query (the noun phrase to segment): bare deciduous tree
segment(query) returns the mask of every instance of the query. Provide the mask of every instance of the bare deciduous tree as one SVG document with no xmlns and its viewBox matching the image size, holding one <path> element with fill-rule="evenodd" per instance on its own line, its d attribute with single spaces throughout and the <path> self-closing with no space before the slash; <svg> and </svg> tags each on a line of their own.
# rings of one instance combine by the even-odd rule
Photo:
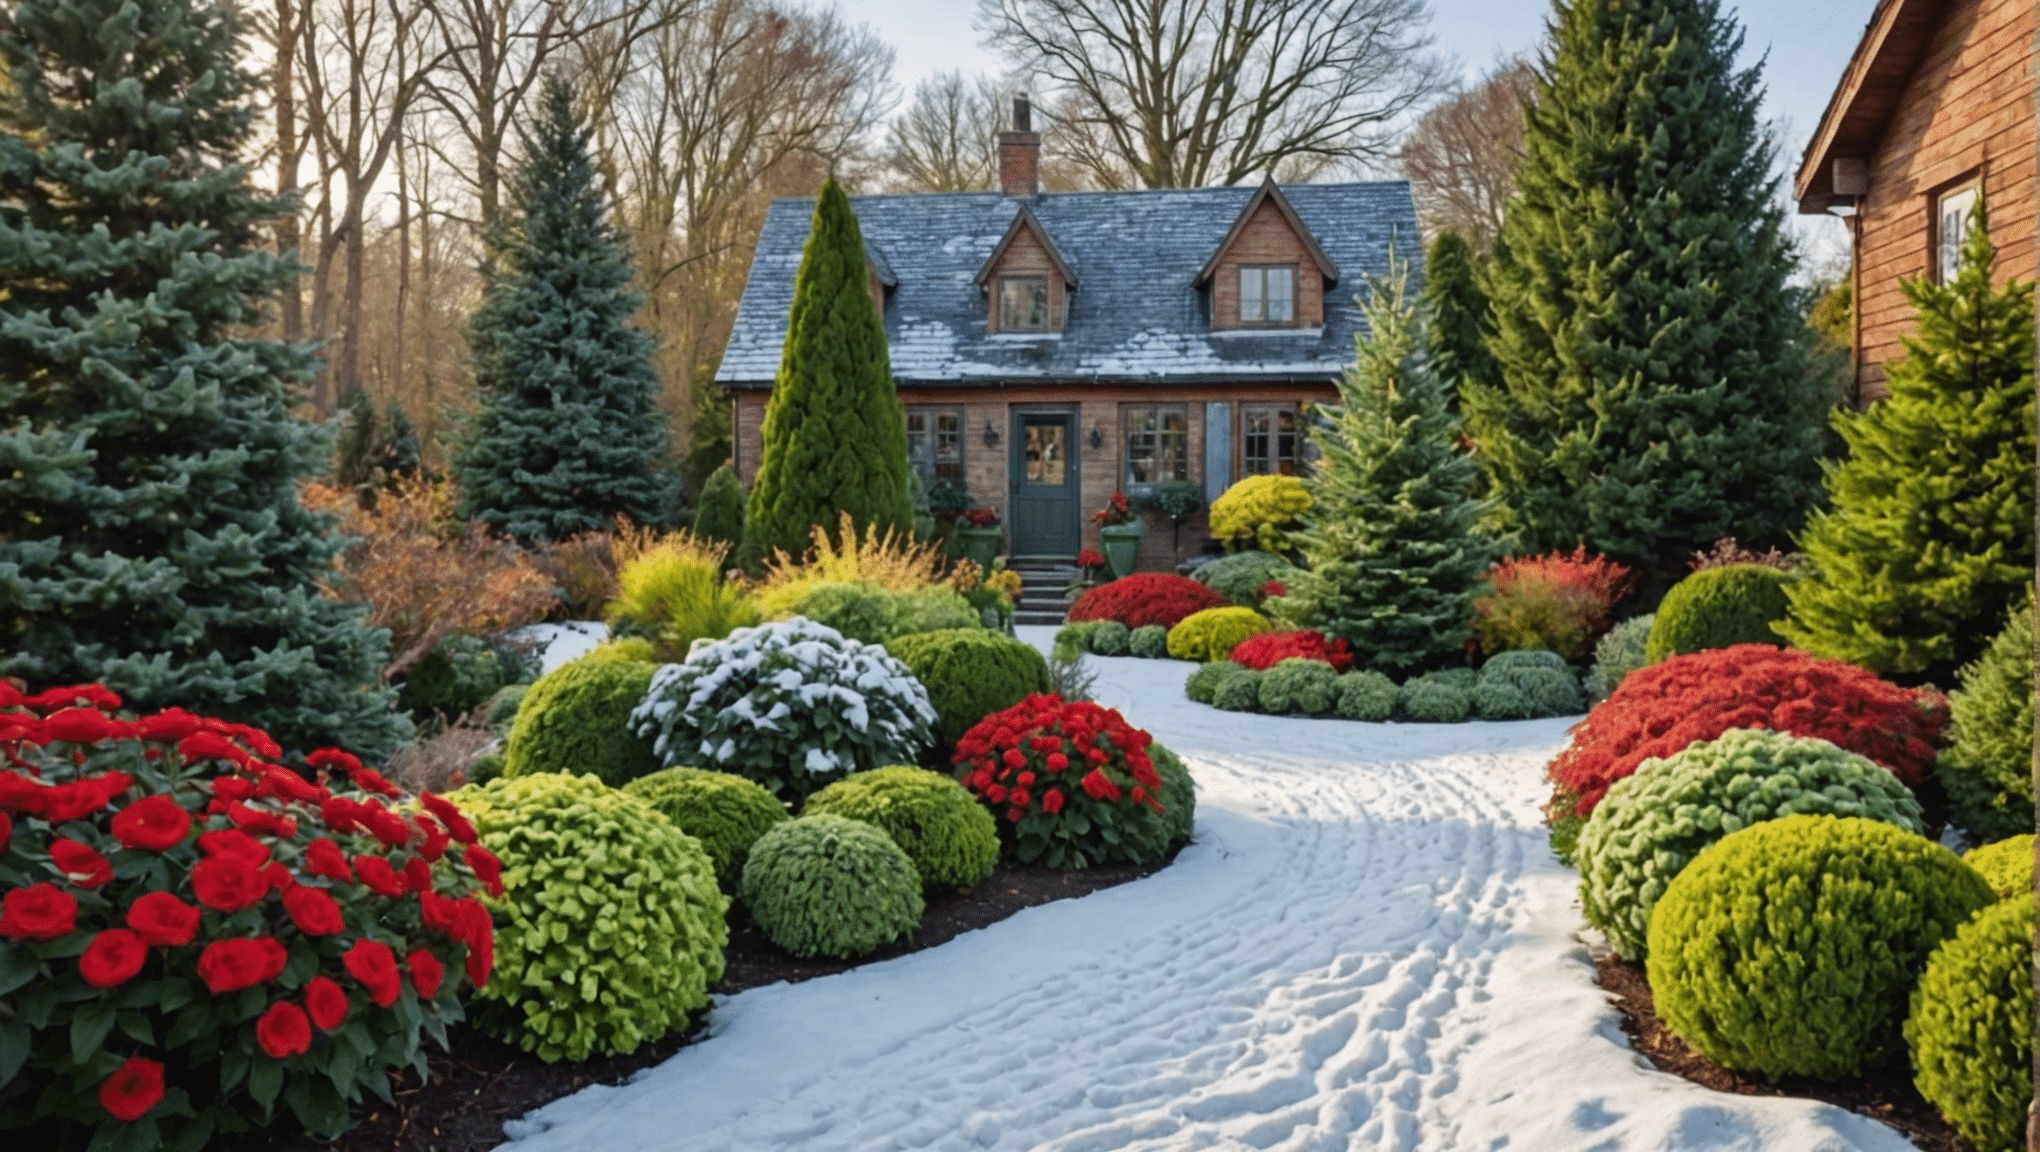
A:
<svg viewBox="0 0 2040 1152">
<path fill-rule="evenodd" d="M 1487 250 L 1498 232 L 1506 203 L 1514 191 L 1514 168 L 1524 149 L 1524 107 L 1534 98 L 1536 74 L 1532 65 L 1521 58 L 1506 59 L 1470 86 L 1451 95 L 1424 113 L 1405 140 L 1400 158 L 1428 238 L 1447 228 L 1461 232 L 1477 253 Z"/>
<path fill-rule="evenodd" d="M 996 135 L 1002 127 L 1003 88 L 995 78 L 956 71 L 937 73 L 917 83 L 910 105 L 889 125 L 885 157 L 887 189 L 897 192 L 957 192 L 993 189 L 998 181 Z"/>
<path fill-rule="evenodd" d="M 1341 162 L 1386 158 L 1392 124 L 1443 87 L 1444 73 L 1423 31 L 1428 11 L 1422 0 L 979 0 L 988 42 L 1004 53 L 1012 66 L 1040 77 L 1054 90 L 1047 106 L 1057 127 L 1067 130 L 1070 154 L 1102 187 L 1179 187 L 1238 183 L 1269 171 L 1296 180 Z"/>
</svg>

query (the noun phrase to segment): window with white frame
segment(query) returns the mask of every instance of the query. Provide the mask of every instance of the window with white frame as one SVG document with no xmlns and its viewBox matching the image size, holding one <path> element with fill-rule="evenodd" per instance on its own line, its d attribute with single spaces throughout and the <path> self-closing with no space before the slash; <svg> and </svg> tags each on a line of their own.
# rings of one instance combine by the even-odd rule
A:
<svg viewBox="0 0 2040 1152">
<path fill-rule="evenodd" d="M 1247 405 L 1242 407 L 1241 430 L 1242 476 L 1270 474 L 1293 476 L 1302 473 L 1301 432 L 1296 408 L 1292 405 Z"/>
<path fill-rule="evenodd" d="M 1279 265 L 1242 265 L 1239 269 L 1239 320 L 1241 324 L 1289 325 L 1295 323 L 1295 300 L 1296 266 L 1292 264 Z"/>
<path fill-rule="evenodd" d="M 1948 284 L 1954 280 L 1961 266 L 1961 249 L 1975 211 L 1978 184 L 1973 180 L 1938 194 L 1934 199 L 1935 208 L 1933 228 L 1935 250 L 1934 267 L 1937 283 Z"/>
<path fill-rule="evenodd" d="M 1122 423 L 1125 439 L 1126 465 L 1124 486 L 1171 480 L 1188 480 L 1187 405 L 1129 405 L 1122 408 Z"/>
<path fill-rule="evenodd" d="M 963 478 L 962 441 L 963 412 L 960 407 L 934 406 L 910 406 L 905 411 L 909 462 L 929 479 Z"/>
</svg>

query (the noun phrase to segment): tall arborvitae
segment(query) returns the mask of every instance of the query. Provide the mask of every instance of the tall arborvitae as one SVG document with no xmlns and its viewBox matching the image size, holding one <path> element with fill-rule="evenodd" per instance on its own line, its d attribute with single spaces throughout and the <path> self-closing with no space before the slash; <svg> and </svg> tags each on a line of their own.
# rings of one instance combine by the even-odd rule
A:
<svg viewBox="0 0 2040 1152">
<path fill-rule="evenodd" d="M 1461 394 L 1472 436 L 1507 525 L 1527 552 L 1585 546 L 1644 570 L 1646 590 L 1673 577 L 1690 553 L 1730 534 L 1749 544 L 1781 543 L 1798 527 L 1817 487 L 1822 401 L 1806 384 L 1802 327 L 1786 282 L 1793 260 L 1774 190 L 1773 143 L 1759 123 L 1759 73 L 1733 68 L 1741 37 L 1713 0 L 1559 0 L 1534 100 L 1526 110 L 1526 152 L 1487 276 L 1497 331 L 1492 346 L 1502 379 L 1470 383 Z"/>
<path fill-rule="evenodd" d="M 667 422 L 656 405 L 660 384 L 650 362 L 655 341 L 629 323 L 638 303 L 626 250 L 610 220 L 607 200 L 568 86 L 556 75 L 545 81 L 536 131 L 524 137 L 524 163 L 511 179 L 509 221 L 495 244 L 497 263 L 468 332 L 481 407 L 455 462 L 466 514 L 523 541 L 552 540 L 611 526 L 619 513 L 641 524 L 663 524 L 673 515 L 678 480 L 668 461 Z"/>
<path fill-rule="evenodd" d="M 1304 569 L 1286 580 L 1286 593 L 1267 604 L 1279 620 L 1347 639 L 1363 667 L 1400 672 L 1438 666 L 1461 654 L 1470 635 L 1471 605 L 1496 551 L 1474 528 L 1483 506 L 1472 494 L 1478 469 L 1459 444 L 1459 423 L 1446 404 L 1448 388 L 1426 362 L 1421 325 L 1406 295 L 1407 265 L 1397 261 L 1386 279 L 1374 284 L 1365 311 L 1369 335 L 1358 342 L 1358 361 L 1339 381 L 1341 406 L 1309 433 L 1322 456 L 1306 479 L 1314 500 L 1299 539 Z"/>
<path fill-rule="evenodd" d="M 1462 234 L 1449 229 L 1439 233 L 1430 246 L 1425 263 L 1422 302 L 1432 369 L 1447 384 L 1449 405 L 1458 412 L 1460 384 L 1468 380 L 1489 384 L 1498 383 L 1500 373 L 1488 349 L 1493 327 L 1487 295 L 1479 283 L 1474 253 Z"/>
<path fill-rule="evenodd" d="M 327 467 L 331 439 L 288 414 L 291 389 L 311 376 L 310 350 L 250 335 L 295 264 L 269 251 L 269 223 L 292 205 L 254 188 L 239 157 L 251 155 L 256 79 L 239 67 L 241 27 L 232 6 L 195 0 L 18 0 L 0 13 L 0 286 L 0 673 L 41 687 L 101 680 L 139 711 L 176 706 L 266 728 L 294 756 L 334 743 L 379 760 L 409 731 L 378 679 L 388 638 L 360 623 L 364 609 L 318 595 L 337 547 L 324 522 L 297 503 L 296 482 Z"/>
<path fill-rule="evenodd" d="M 749 496 L 745 521 L 745 551 L 753 557 L 776 548 L 797 556 L 811 546 L 811 529 L 820 524 L 834 537 L 840 511 L 849 513 L 858 532 L 870 526 L 907 532 L 913 526 L 903 410 L 892 381 L 885 332 L 870 291 L 862 234 L 844 193 L 832 178 L 818 197 L 795 286 L 782 362 L 764 416 L 761 462 Z"/>
<path fill-rule="evenodd" d="M 1786 586 L 1792 614 L 1777 630 L 1792 644 L 1884 673 L 1950 685 L 1957 669 L 1979 656 L 2034 572 L 2034 285 L 2014 281 L 1994 290 L 1989 273 L 1995 257 L 1980 205 L 1963 247 L 1963 265 L 1950 285 L 1906 281 L 1904 291 L 1918 312 L 1918 335 L 1904 339 L 1907 356 L 1888 370 L 1889 397 L 1861 412 L 1839 411 L 1834 424 L 1849 448 L 1845 459 L 1826 473 L 1830 509 L 1813 517 L 1799 543 L 1815 569 L 1812 578 Z"/>
</svg>

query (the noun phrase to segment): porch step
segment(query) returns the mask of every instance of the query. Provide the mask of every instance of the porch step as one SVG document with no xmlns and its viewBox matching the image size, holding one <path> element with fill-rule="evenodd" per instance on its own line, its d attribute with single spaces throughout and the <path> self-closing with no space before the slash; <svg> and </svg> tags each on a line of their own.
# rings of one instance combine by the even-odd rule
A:
<svg viewBox="0 0 2040 1152">
<path fill-rule="evenodd" d="M 1015 615 L 1015 624 L 1038 625 L 1059 625 L 1065 622 L 1068 605 L 1063 599 L 1068 585 L 1078 579 L 1081 571 L 1072 565 L 1035 561 L 1019 561 L 1010 566 L 1022 577 L 1022 594 Z"/>
</svg>

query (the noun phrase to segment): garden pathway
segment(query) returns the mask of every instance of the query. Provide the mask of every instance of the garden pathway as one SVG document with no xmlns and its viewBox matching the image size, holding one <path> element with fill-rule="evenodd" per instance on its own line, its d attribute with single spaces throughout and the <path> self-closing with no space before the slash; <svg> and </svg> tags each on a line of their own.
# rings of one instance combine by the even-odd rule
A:
<svg viewBox="0 0 2040 1152">
<path fill-rule="evenodd" d="M 1002 1149 L 1083 1152 L 1202 1149 L 1489 1150 L 1612 1152 L 1790 1149 L 1796 1152 L 1902 1152 L 1913 1146 L 1876 1122 L 1811 1101 L 1719 1095 L 1652 1069 L 1628 1048 L 1579 941 L 1573 877 L 1550 855 L 1537 814 L 1542 764 L 1563 744 L 1567 720 L 1429 726 L 1293 720 L 1217 712 L 1182 697 L 1183 663 L 1098 658 L 1097 694 L 1184 758 L 1198 783 L 1197 837 L 1170 868 L 1146 880 L 1035 908 L 934 949 L 797 985 L 774 985 L 718 1000 L 709 1037 L 623 1087 L 593 1087 L 506 1125 L 513 1151 Z M 1046 647 L 1052 629 L 1022 629 L 1023 637 Z"/>
</svg>

